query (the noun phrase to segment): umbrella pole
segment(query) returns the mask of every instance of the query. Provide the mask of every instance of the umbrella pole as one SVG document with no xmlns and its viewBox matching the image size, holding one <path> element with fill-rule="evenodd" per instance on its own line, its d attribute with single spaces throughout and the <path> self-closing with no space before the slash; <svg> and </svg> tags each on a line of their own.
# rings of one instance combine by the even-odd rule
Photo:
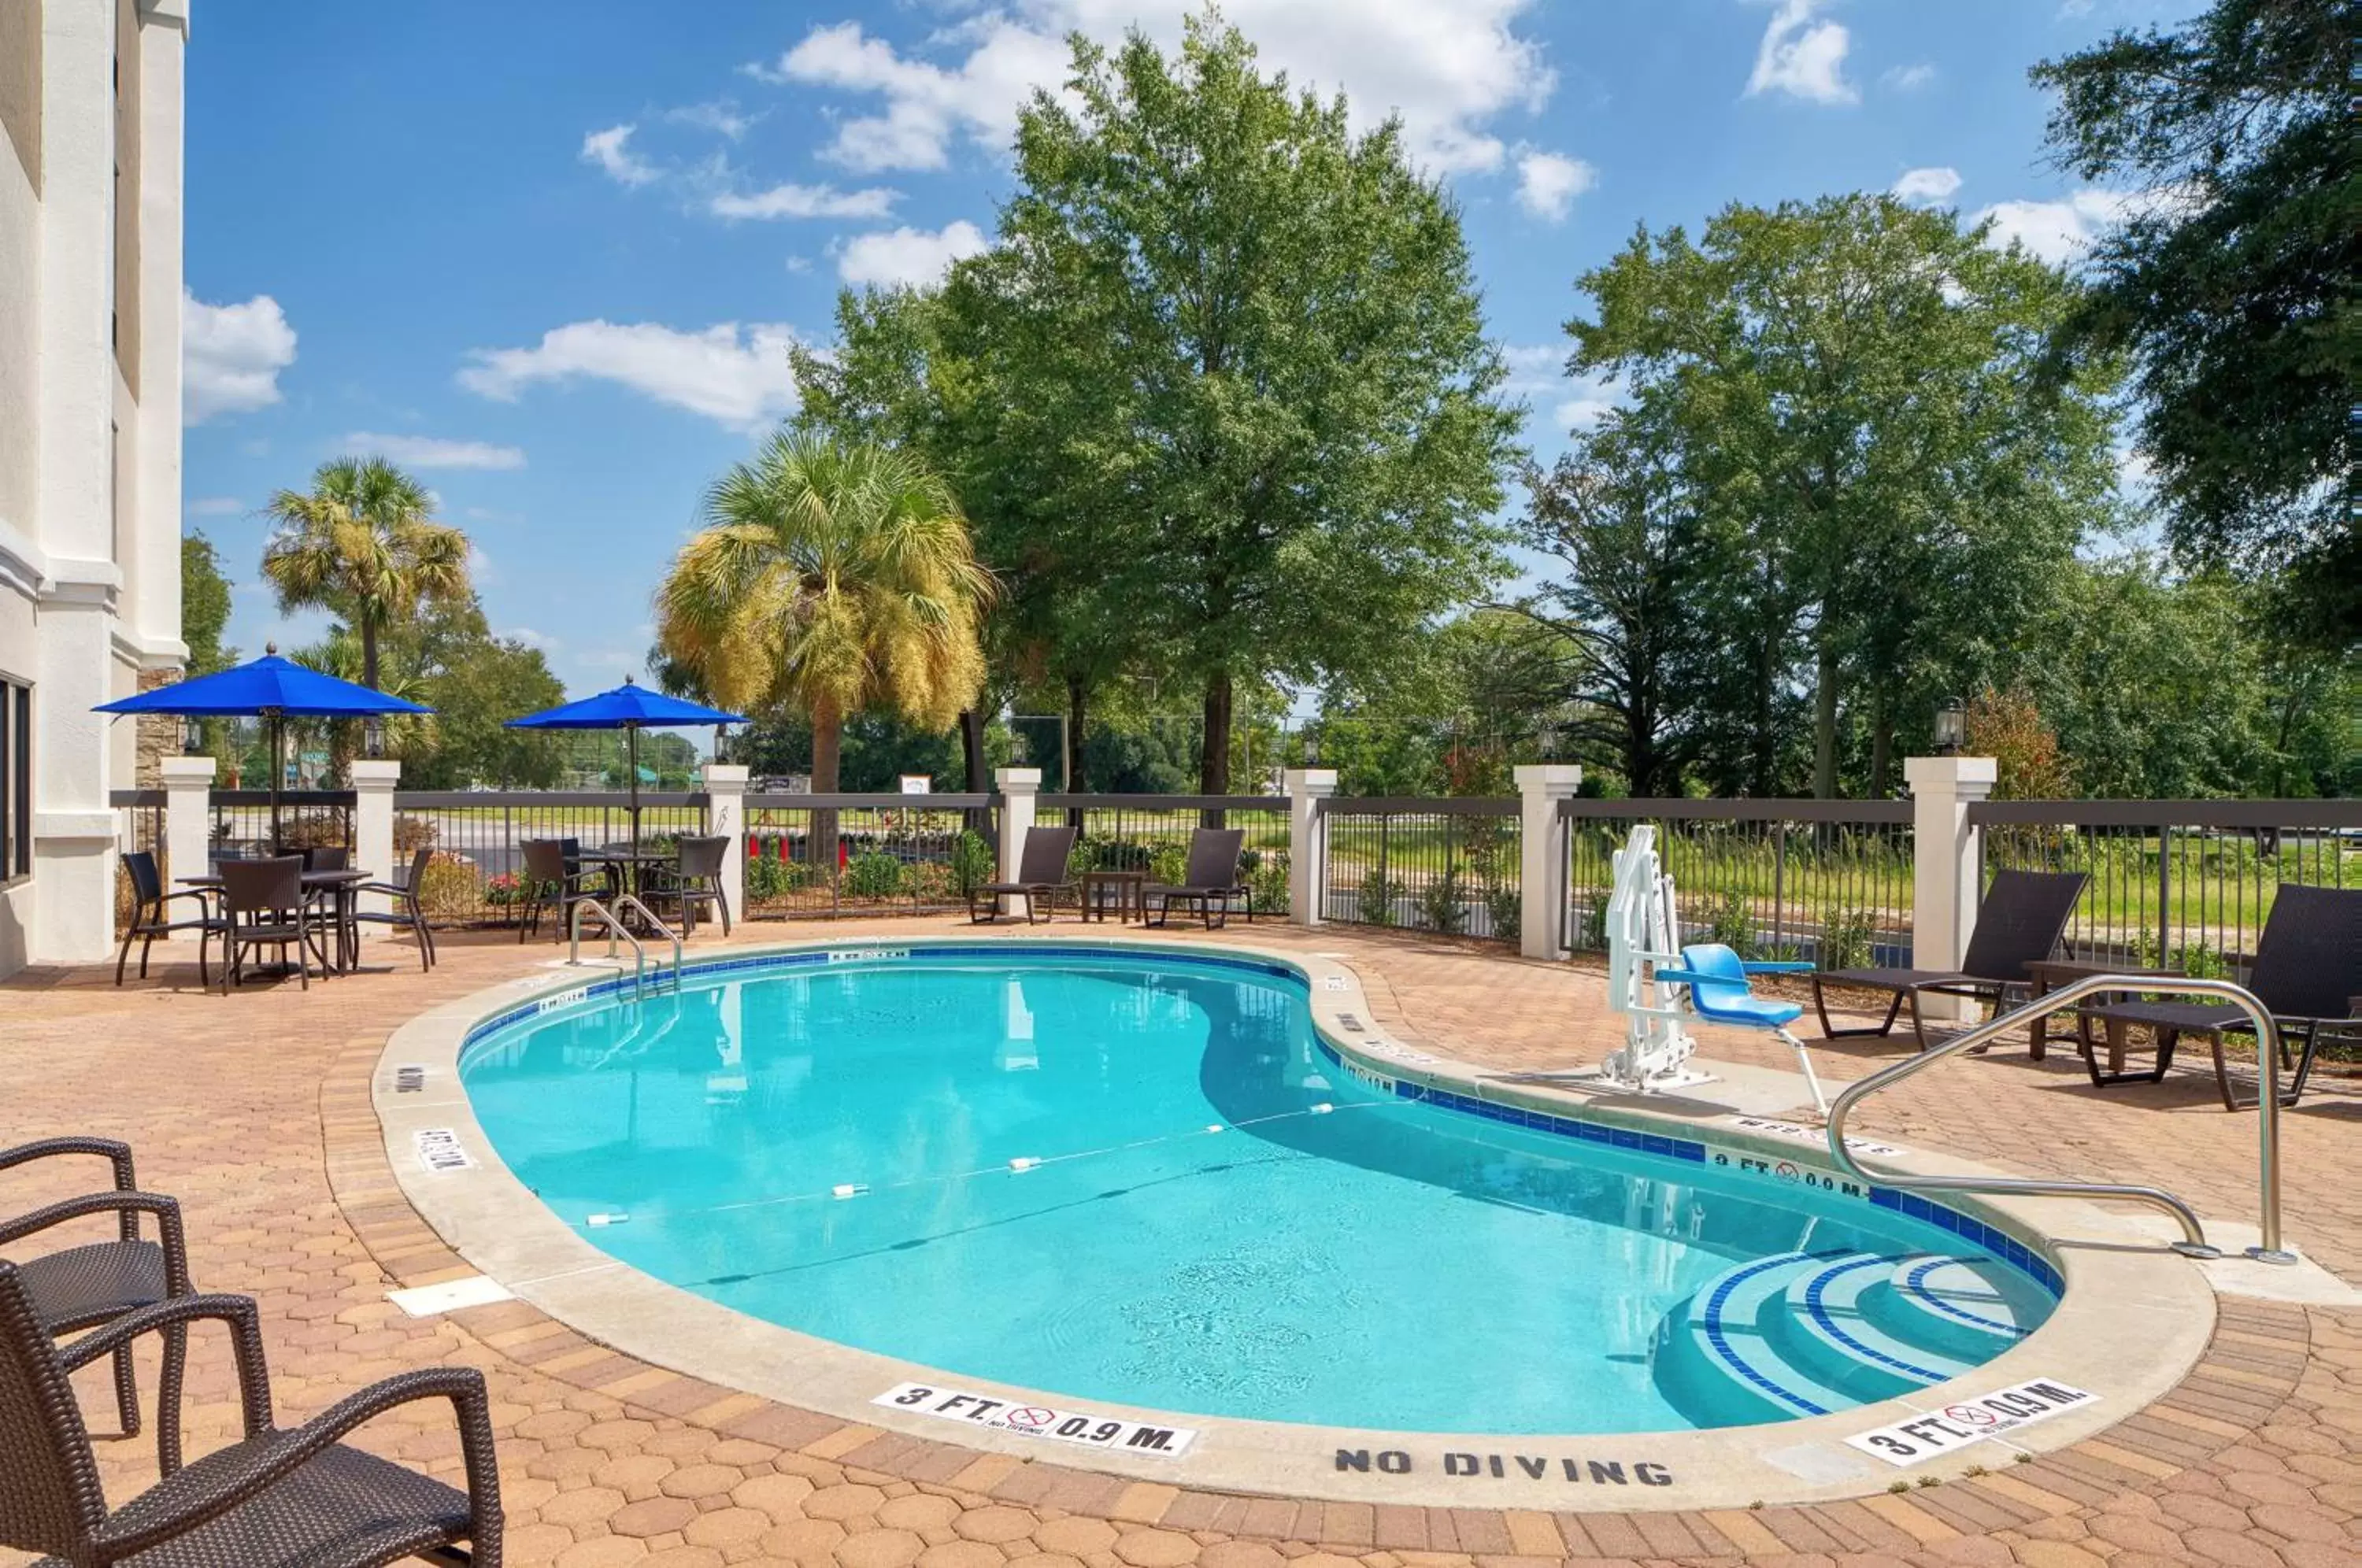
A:
<svg viewBox="0 0 2362 1568">
<path fill-rule="evenodd" d="M 283 850 L 283 830 L 281 821 L 281 789 L 283 771 L 283 734 L 281 715 L 274 710 L 269 716 L 270 763 L 270 809 L 271 840 L 269 853 L 275 856 Z"/>
<path fill-rule="evenodd" d="M 630 793 L 631 845 L 635 857 L 635 875 L 637 869 L 636 857 L 640 848 L 640 817 L 637 741 L 639 727 L 635 724 L 626 724 L 625 729 L 627 743 L 627 771 Z"/>
</svg>

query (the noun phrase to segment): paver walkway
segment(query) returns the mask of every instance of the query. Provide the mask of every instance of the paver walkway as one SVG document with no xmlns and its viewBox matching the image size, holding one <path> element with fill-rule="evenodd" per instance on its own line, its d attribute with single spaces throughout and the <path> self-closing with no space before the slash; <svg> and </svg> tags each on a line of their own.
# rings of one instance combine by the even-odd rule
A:
<svg viewBox="0 0 2362 1568">
<path fill-rule="evenodd" d="M 492 1386 L 513 1564 L 698 1568 L 741 1562 L 824 1568 L 1279 1568 L 1523 1567 L 1565 1558 L 1669 1562 L 2075 1564 L 2198 1562 L 2320 1568 L 2362 1561 L 2362 1312 L 2226 1300 L 2209 1355 L 2173 1395 L 2084 1443 L 2005 1472 L 1835 1505 L 1688 1513 L 1585 1514 L 1380 1507 L 1203 1495 L 911 1441 L 699 1384 L 590 1344 L 521 1302 L 413 1321 L 385 1301 L 387 1288 L 461 1270 L 400 1198 L 380 1150 L 367 1078 L 389 1031 L 424 1007 L 528 971 L 549 949 L 454 933 L 431 977 L 406 967 L 407 945 L 383 944 L 397 968 L 300 990 L 286 985 L 222 998 L 195 992 L 193 969 L 160 965 L 154 981 L 115 990 L 101 969 L 36 973 L 0 988 L 0 1145 L 70 1130 L 126 1138 L 138 1147 L 143 1185 L 183 1199 L 199 1284 L 259 1297 L 282 1421 L 308 1417 L 360 1383 L 414 1365 L 453 1362 L 482 1367 Z M 1950 1063 L 1874 1103 L 1863 1130 L 2029 1171 L 2166 1184 L 2213 1216 L 2246 1217 L 2253 1208 L 2255 1118 L 2223 1114 L 2201 1077 L 2094 1094 L 2070 1055 L 2031 1065 L 2021 1048 Z M 1364 977 L 1377 1018 L 1397 1035 L 1514 1071 L 1595 1060 L 1614 1037 L 1596 974 L 1382 933 L 1261 927 L 1225 937 L 1342 954 Z M 2362 1092 L 2327 1084 L 2287 1122 L 2288 1234 L 2347 1278 L 2362 1278 Z M 193 1452 L 226 1441 L 237 1420 L 226 1354 L 201 1331 L 189 1405 Z M 457 1476 L 447 1414 L 367 1428 L 368 1445 Z M 83 1188 L 96 1167 L 0 1175 L 0 1212 Z M 144 1443 L 102 1443 L 111 1499 L 122 1501 L 153 1479 Z M 933 920 L 742 931 L 741 939 L 948 929 Z M 1834 1080 L 1894 1059 L 1893 1049 L 1827 1047 L 1816 1057 Z M 1709 1055 L 1790 1066 L 1752 1036 L 1709 1033 Z M 94 1379 L 89 1409 L 112 1408 Z"/>
</svg>

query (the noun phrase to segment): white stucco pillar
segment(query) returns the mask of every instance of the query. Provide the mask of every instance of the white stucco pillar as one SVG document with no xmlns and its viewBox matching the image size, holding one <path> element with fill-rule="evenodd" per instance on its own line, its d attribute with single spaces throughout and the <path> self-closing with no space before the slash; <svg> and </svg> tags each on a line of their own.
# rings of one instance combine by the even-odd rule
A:
<svg viewBox="0 0 2362 1568">
<path fill-rule="evenodd" d="M 172 878 L 204 874 L 210 869 L 211 815 L 210 796 L 218 764 L 212 756 L 171 756 L 160 759 L 159 767 L 166 799 L 164 832 L 164 872 L 169 891 Z M 182 932 L 172 934 L 170 941 L 193 943 L 200 939 L 197 932 Z M 194 912 L 194 904 L 178 905 L 174 919 L 185 918 L 180 911 Z"/>
<path fill-rule="evenodd" d="M 1023 848 L 1028 831 L 1033 826 L 1042 772 L 1036 767 L 1000 767 L 994 770 L 995 787 L 1001 798 L 999 815 L 999 880 L 1013 880 L 1021 866 Z M 1004 895 L 999 900 L 999 912 L 1014 913 L 1021 899 Z"/>
<path fill-rule="evenodd" d="M 136 449 L 136 525 L 123 531 L 131 602 L 123 608 L 145 668 L 176 668 L 187 658 L 181 636 L 182 253 L 183 249 L 183 64 L 188 26 L 188 0 L 143 0 L 139 7 L 138 337 Z"/>
<path fill-rule="evenodd" d="M 348 764 L 355 797 L 353 866 L 369 873 L 371 882 L 395 881 L 394 796 L 400 774 L 400 762 L 394 759 L 357 759 Z M 388 894 L 361 894 L 359 906 L 364 913 L 391 913 L 392 900 Z M 363 925 L 362 933 L 391 933 L 394 927 Z"/>
<path fill-rule="evenodd" d="M 34 963 L 89 963 L 107 957 L 114 949 L 117 827 L 112 799 L 116 746 L 109 716 L 91 711 L 116 697 L 113 640 L 116 575 L 107 562 L 62 562 L 51 558 L 52 588 L 41 604 L 37 636 L 33 855 L 37 905 L 28 955 Z"/>
<path fill-rule="evenodd" d="M 1319 896 L 1326 857 L 1327 825 L 1318 802 L 1337 793 L 1338 773 L 1332 768 L 1286 769 L 1283 783 L 1290 803 L 1289 908 L 1291 920 L 1299 925 L 1313 926 L 1323 922 Z"/>
<path fill-rule="evenodd" d="M 1554 959 L 1562 956 L 1569 874 L 1568 857 L 1559 819 L 1560 802 L 1575 795 L 1584 774 L 1579 764 L 1537 764 L 1518 766 L 1513 772 L 1521 797 L 1519 952 L 1526 957 Z"/>
<path fill-rule="evenodd" d="M 723 837 L 726 845 L 722 869 L 722 885 L 733 922 L 743 917 L 747 907 L 744 893 L 746 836 L 745 798 L 750 776 L 748 766 L 707 762 L 700 769 L 708 800 L 707 834 Z"/>
<path fill-rule="evenodd" d="M 1995 758 L 1973 756 L 1915 756 L 1905 759 L 1905 778 L 1914 801 L 1914 862 L 1913 967 L 1936 970 L 1954 969 L 1963 958 L 1974 926 L 1981 893 L 1976 833 L 1968 821 L 1968 807 L 1991 796 L 1998 774 Z M 1969 1015 L 1972 999 L 1928 995 L 1921 998 L 1922 1011 L 1932 1019 L 1956 1020 Z"/>
</svg>

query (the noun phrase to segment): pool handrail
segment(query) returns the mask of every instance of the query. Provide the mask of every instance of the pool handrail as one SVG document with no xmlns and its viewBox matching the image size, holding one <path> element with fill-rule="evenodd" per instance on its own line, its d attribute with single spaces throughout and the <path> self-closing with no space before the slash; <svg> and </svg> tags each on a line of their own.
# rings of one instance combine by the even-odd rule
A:
<svg viewBox="0 0 2362 1568">
<path fill-rule="evenodd" d="M 646 953 L 644 944 L 618 917 L 624 911 L 634 911 L 669 940 L 673 952 L 672 973 L 676 990 L 680 987 L 683 966 L 683 945 L 681 938 L 635 896 L 626 893 L 615 898 L 613 908 L 596 899 L 585 898 L 575 902 L 570 920 L 568 965 L 579 965 L 584 913 L 595 912 L 605 923 L 608 933 L 608 958 L 617 957 L 617 938 L 629 943 L 635 951 L 635 999 L 645 994 Z"/>
<path fill-rule="evenodd" d="M 2070 1197 L 2147 1204 L 2174 1215 L 2184 1235 L 2172 1250 L 2195 1258 L 2220 1257 L 2221 1250 L 2208 1243 L 2197 1215 L 2182 1199 L 2160 1188 L 2144 1186 L 1961 1176 L 1874 1174 L 1859 1165 L 1846 1146 L 1845 1124 L 1858 1102 L 1947 1058 L 1984 1044 L 2098 993 L 2128 991 L 2212 997 L 2232 1003 L 2247 1014 L 2257 1033 L 2258 1074 L 2260 1244 L 2246 1249 L 2247 1256 L 2266 1263 L 2294 1264 L 2298 1256 L 2280 1246 L 2279 1118 L 2279 1034 L 2277 1021 L 2258 999 L 2234 981 L 2158 976 L 2100 975 L 2086 977 L 1980 1024 L 1847 1087 L 1829 1106 L 1826 1138 L 1833 1159 L 1841 1170 L 1864 1181 L 1901 1190 L 1937 1190 L 2003 1195 Z"/>
</svg>

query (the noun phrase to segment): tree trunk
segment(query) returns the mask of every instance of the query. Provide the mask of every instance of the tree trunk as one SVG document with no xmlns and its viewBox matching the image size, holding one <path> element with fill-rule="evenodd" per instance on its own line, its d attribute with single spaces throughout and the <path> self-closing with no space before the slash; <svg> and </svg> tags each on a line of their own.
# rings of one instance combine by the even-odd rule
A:
<svg viewBox="0 0 2362 1568">
<path fill-rule="evenodd" d="M 1838 659 L 1834 643 L 1822 637 L 1816 653 L 1815 740 L 1815 797 L 1825 800 L 1836 798 L 1838 788 L 1837 769 Z"/>
<path fill-rule="evenodd" d="M 380 660 L 378 627 L 373 618 L 365 615 L 359 618 L 363 661 L 361 684 L 373 690 L 379 690 Z"/>
<path fill-rule="evenodd" d="M 1200 792 L 1207 795 L 1227 795 L 1230 791 L 1230 751 L 1233 692 L 1232 678 L 1225 671 L 1209 677 L 1205 690 L 1201 749 Z M 1218 827 L 1223 825 L 1223 815 L 1219 810 L 1203 812 L 1204 826 Z"/>
<path fill-rule="evenodd" d="M 1087 793 L 1088 786 L 1084 754 L 1089 692 L 1087 682 L 1071 676 L 1066 679 L 1068 712 L 1065 729 L 1065 752 L 1062 760 L 1065 775 L 1063 793 L 1075 794 Z M 1080 808 L 1068 808 L 1068 824 L 1080 832 L 1084 825 L 1085 814 Z"/>
<path fill-rule="evenodd" d="M 817 795 L 833 794 L 839 787 L 842 716 L 833 711 L 815 712 L 812 720 L 813 742 L 812 790 Z M 839 843 L 838 812 L 829 809 L 815 809 L 811 815 L 811 860 L 816 875 L 833 881 L 836 878 Z"/>
<path fill-rule="evenodd" d="M 1773 705 L 1777 677 L 1776 665 L 1777 641 L 1767 630 L 1760 642 L 1755 683 L 1755 720 L 1752 745 L 1750 793 L 1760 798 L 1775 794 L 1778 738 L 1773 730 Z"/>
<path fill-rule="evenodd" d="M 964 773 L 964 792 L 973 794 L 988 793 L 992 787 L 986 765 L 984 740 L 984 716 L 980 710 L 972 707 L 962 711 L 959 721 L 962 741 Z M 982 835 L 990 835 L 989 810 L 977 809 L 966 812 L 965 828 Z"/>
<path fill-rule="evenodd" d="M 1881 800 L 1888 798 L 1892 789 L 1891 776 L 1893 736 L 1893 723 L 1886 690 L 1882 686 L 1872 688 L 1873 729 L 1871 770 L 1871 798 Z"/>
</svg>

